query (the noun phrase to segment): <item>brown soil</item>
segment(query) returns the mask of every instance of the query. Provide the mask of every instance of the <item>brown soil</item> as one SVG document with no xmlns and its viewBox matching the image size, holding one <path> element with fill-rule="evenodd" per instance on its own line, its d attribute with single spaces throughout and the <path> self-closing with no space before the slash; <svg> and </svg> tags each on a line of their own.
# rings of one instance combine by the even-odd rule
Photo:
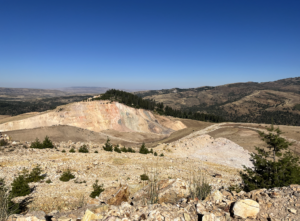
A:
<svg viewBox="0 0 300 221">
<path fill-rule="evenodd" d="M 255 152 L 255 146 L 262 147 L 266 147 L 266 144 L 260 138 L 257 132 L 259 128 L 259 130 L 263 130 L 270 126 L 266 124 L 254 124 L 240 123 L 234 124 L 235 123 L 225 124 L 219 129 L 209 133 L 212 137 L 217 138 L 221 137 L 226 138 L 236 143 L 244 148 L 249 151 Z M 283 136 L 291 140 L 289 141 L 297 141 L 289 148 L 300 156 L 300 127 L 292 126 L 281 126 L 280 124 L 279 128 L 284 132 Z M 278 127 L 276 124 L 274 128 Z"/>
<path fill-rule="evenodd" d="M 47 136 L 54 142 L 68 141 L 70 140 L 74 142 L 86 142 L 90 141 L 96 143 L 101 143 L 101 144 L 106 142 L 108 135 L 111 142 L 113 145 L 119 144 L 129 146 L 136 146 L 143 142 L 143 137 L 139 134 L 134 133 L 130 133 L 129 132 L 130 136 L 120 136 L 121 139 L 111 137 L 115 133 L 111 132 L 107 133 L 108 134 L 94 132 L 89 130 L 79 128 L 70 126 L 53 126 L 49 127 L 37 128 L 34 129 L 20 130 L 5 132 L 5 134 L 9 135 L 13 140 L 26 141 L 34 141 L 37 137 L 41 142 Z M 155 139 L 155 136 L 151 137 L 150 138 L 150 134 L 146 139 Z"/>
<path fill-rule="evenodd" d="M 101 132 L 104 134 L 105 134 L 118 138 L 125 139 L 123 140 L 128 140 L 141 143 L 147 143 L 152 142 L 163 139 L 163 138 L 167 137 L 166 135 L 162 135 L 150 133 L 132 132 L 122 132 L 114 130 L 105 130 Z"/>
<path fill-rule="evenodd" d="M 83 142 L 90 141 L 98 143 L 105 143 L 108 136 L 110 139 L 112 144 L 119 144 L 127 146 L 139 146 L 142 142 L 146 143 L 146 146 L 155 146 L 159 143 L 167 143 L 175 141 L 191 133 L 205 128 L 213 124 L 211 123 L 185 119 L 177 119 L 182 121 L 187 127 L 187 128 L 177 131 L 176 131 L 169 136 L 150 133 L 130 132 L 121 132 L 113 130 L 105 130 L 99 133 L 84 129 L 76 127 L 70 126 L 56 126 L 37 128 L 33 129 L 10 131 L 4 133 L 8 135 L 14 140 L 25 141 L 33 141 L 37 138 L 42 141 L 47 135 L 52 141 L 58 142 L 71 140 L 74 142 Z M 29 117 L 25 115 L 21 116 L 22 115 L 14 117 Z"/>
<path fill-rule="evenodd" d="M 223 137 L 221 138 L 226 138 L 236 143 L 241 146 L 245 149 L 251 152 L 255 152 L 255 146 L 265 146 L 265 144 L 260 138 L 258 134 L 258 133 L 253 130 L 235 127 L 226 127 L 219 129 L 208 134 L 216 139 L 217 138 Z"/>
<path fill-rule="evenodd" d="M 3 118 L 12 117 L 9 115 L 0 115 L 0 120 L 5 119 Z"/>
<path fill-rule="evenodd" d="M 36 115 L 40 113 L 38 112 L 29 112 L 31 113 L 27 113 L 15 116 L 4 115 L 0 115 L 0 120 L 0 124 L 13 121 L 22 120 Z M 2 116 L 7 116 L 5 117 L 1 117 Z"/>
<path fill-rule="evenodd" d="M 149 145 L 154 146 L 155 146 L 160 143 L 168 143 L 173 142 L 182 138 L 188 135 L 193 132 L 201 130 L 213 124 L 214 123 L 199 121 L 187 119 L 177 119 L 179 120 L 186 125 L 187 128 L 177 131 L 173 132 L 170 136 L 166 138 L 156 142 L 154 142 Z"/>
</svg>

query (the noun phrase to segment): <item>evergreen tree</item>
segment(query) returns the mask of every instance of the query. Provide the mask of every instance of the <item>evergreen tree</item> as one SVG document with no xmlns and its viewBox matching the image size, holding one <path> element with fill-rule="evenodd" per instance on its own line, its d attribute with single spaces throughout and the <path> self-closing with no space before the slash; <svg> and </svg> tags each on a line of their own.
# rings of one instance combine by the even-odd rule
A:
<svg viewBox="0 0 300 221">
<path fill-rule="evenodd" d="M 114 148 L 114 152 L 121 153 L 121 148 L 120 150 L 119 145 L 116 145 Z"/>
<path fill-rule="evenodd" d="M 247 191 L 251 191 L 255 189 L 265 188 L 269 189 L 269 188 L 286 186 L 292 184 L 300 184 L 300 173 L 299 158 L 293 155 L 287 148 L 293 143 L 288 142 L 288 141 L 279 135 L 283 134 L 279 128 L 275 129 L 273 125 L 271 127 L 266 129 L 270 132 L 269 133 L 259 132 L 261 139 L 267 143 L 267 150 L 263 149 L 264 148 L 255 147 L 258 153 L 251 153 L 251 160 L 253 163 L 253 167 L 244 167 L 244 171 L 240 173 L 244 183 L 244 189 Z"/>
<path fill-rule="evenodd" d="M 50 137 L 46 136 L 43 142 L 43 148 L 54 148 L 54 146 L 52 142 L 49 138 Z"/>
<path fill-rule="evenodd" d="M 103 145 L 103 149 L 106 151 L 108 151 L 112 152 L 113 150 L 113 146 L 114 145 L 110 144 L 110 140 L 108 137 L 107 140 L 104 146 Z"/>
<path fill-rule="evenodd" d="M 25 179 L 24 175 L 20 175 L 14 179 L 12 185 L 11 183 L 12 188 L 11 193 L 12 197 L 25 196 L 29 194 L 30 194 L 31 191 L 27 181 L 26 182 L 26 177 Z"/>
<path fill-rule="evenodd" d="M 92 193 L 90 195 L 91 199 L 92 198 L 98 197 L 101 193 L 102 192 L 104 191 L 103 184 L 99 185 L 98 182 L 98 181 L 97 179 L 93 185 L 93 189 L 94 189 Z"/>
<path fill-rule="evenodd" d="M 145 143 L 143 143 L 139 150 L 139 153 L 144 154 L 152 153 L 146 148 Z"/>
<path fill-rule="evenodd" d="M 43 148 L 43 144 L 40 142 L 38 138 L 35 138 L 37 139 L 33 142 L 32 143 L 30 147 L 31 148 L 42 149 Z"/>
</svg>

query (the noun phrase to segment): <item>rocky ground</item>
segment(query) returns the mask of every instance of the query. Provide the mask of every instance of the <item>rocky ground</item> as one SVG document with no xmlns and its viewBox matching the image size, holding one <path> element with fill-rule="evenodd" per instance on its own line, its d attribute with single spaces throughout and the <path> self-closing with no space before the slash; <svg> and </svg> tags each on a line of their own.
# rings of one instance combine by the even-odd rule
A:
<svg viewBox="0 0 300 221">
<path fill-rule="evenodd" d="M 182 153 L 184 150 L 176 150 L 169 144 L 163 144 L 153 150 L 159 155 L 157 156 L 151 154 L 107 152 L 102 149 L 103 144 L 75 142 L 70 141 L 55 143 L 56 149 L 35 149 L 29 148 L 31 143 L 25 142 L 24 143 L 12 142 L 7 146 L 1 147 L 0 164 L 0 177 L 4 177 L 8 185 L 12 183 L 13 179 L 24 169 L 31 170 L 38 165 L 42 168 L 45 178 L 43 182 L 31 184 L 36 188 L 31 194 L 34 199 L 32 204 L 35 208 L 51 210 L 60 204 L 70 204 L 64 208 L 66 210 L 76 208 L 76 202 L 83 198 L 87 199 L 92 190 L 93 183 L 97 180 L 106 188 L 111 186 L 128 185 L 131 191 L 134 192 L 141 188 L 145 184 L 139 176 L 145 173 L 151 176 L 155 171 L 159 180 L 175 178 L 180 178 L 185 180 L 189 180 L 200 175 L 210 183 L 215 190 L 223 186 L 226 187 L 240 182 L 238 175 L 238 169 L 231 167 L 218 164 L 216 162 L 202 161 L 197 158 L 182 156 L 178 158 L 178 153 Z M 68 169 L 75 175 L 75 179 L 68 182 L 63 182 L 59 180 L 62 173 Z M 85 144 L 88 148 L 90 153 L 78 153 L 78 149 Z M 76 150 L 76 153 L 69 152 L 72 147 Z M 49 179 L 52 180 L 50 184 L 44 182 Z M 161 146 L 168 147 L 170 148 L 161 148 Z M 159 156 L 161 154 L 165 155 L 162 157 Z"/>
<path fill-rule="evenodd" d="M 10 221 L 41 220 L 64 221 L 71 221 L 80 220 L 84 221 L 97 220 L 117 221 L 144 220 L 150 220 L 169 221 L 173 220 L 180 221 L 195 221 L 199 220 L 206 221 L 234 221 L 241 220 L 248 221 L 252 220 L 267 221 L 299 221 L 300 199 L 300 185 L 291 185 L 288 187 L 276 188 L 268 190 L 264 189 L 256 190 L 246 193 L 242 191 L 238 193 L 234 191 L 227 191 L 223 189 L 211 191 L 213 192 L 203 200 L 189 197 L 189 183 L 179 179 L 174 180 L 165 180 L 160 182 L 160 188 L 158 190 L 158 203 L 144 204 L 134 198 L 142 198 L 149 199 L 145 190 L 150 186 L 146 186 L 129 198 L 128 186 L 122 186 L 118 188 L 109 188 L 101 193 L 100 197 L 93 200 L 89 200 L 87 206 L 79 208 L 75 210 L 66 212 L 53 211 L 49 213 L 42 211 L 31 211 L 24 215 L 15 215 L 10 217 Z M 174 198 L 171 193 L 178 193 Z"/>
<path fill-rule="evenodd" d="M 104 151 L 102 147 L 105 143 L 83 142 L 53 142 L 56 148 L 50 149 L 30 149 L 31 142 L 18 142 L 10 140 L 7 145 L 0 147 L 0 178 L 4 178 L 9 186 L 15 177 L 24 169 L 31 170 L 38 165 L 42 168 L 44 177 L 42 181 L 30 184 L 34 191 L 29 195 L 14 200 L 21 201 L 25 198 L 32 198 L 25 214 L 12 216 L 10 221 L 36 221 L 40 220 L 57 221 L 124 220 L 178 220 L 182 221 L 199 220 L 211 221 L 248 220 L 276 221 L 280 220 L 299 220 L 300 200 L 300 186 L 295 185 L 288 187 L 253 191 L 249 193 L 229 191 L 229 186 L 241 184 L 239 172 L 243 165 L 251 166 L 249 159 L 249 153 L 236 143 L 224 138 L 215 139 L 207 134 L 220 129 L 223 124 L 215 124 L 194 132 L 178 140 L 167 143 L 160 143 L 152 149 L 158 156 L 151 154 L 146 155 L 138 153 L 138 147 L 134 147 L 136 153 L 121 153 Z M 203 201 L 191 195 L 195 183 L 204 180 L 208 183 L 212 190 L 211 194 Z M 103 186 L 105 190 L 98 198 L 93 199 L 89 196 L 93 189 L 92 187 L 97 179 Z M 70 170 L 75 178 L 67 182 L 63 182 L 59 179 L 65 170 Z M 78 149 L 86 144 L 90 153 L 79 153 Z M 146 174 L 150 177 L 150 181 L 142 181 L 140 175 Z M 157 192 L 150 194 L 153 183 L 157 188 Z M 75 153 L 69 152 L 71 148 L 75 149 Z M 46 180 L 52 180 L 48 184 Z"/>
</svg>

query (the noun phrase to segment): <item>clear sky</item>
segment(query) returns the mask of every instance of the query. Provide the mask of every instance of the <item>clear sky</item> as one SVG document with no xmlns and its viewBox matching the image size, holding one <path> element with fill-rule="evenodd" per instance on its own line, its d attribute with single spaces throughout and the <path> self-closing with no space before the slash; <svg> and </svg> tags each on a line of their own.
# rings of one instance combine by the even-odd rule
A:
<svg viewBox="0 0 300 221">
<path fill-rule="evenodd" d="M 260 82 L 300 76 L 300 0 L 279 0 L 208 0 L 204 1 L 176 0 L 38 0 L 0 0 L 0 87 L 56 88 L 74 86 L 92 86 L 131 89 L 189 88 L 208 85 L 212 86 L 230 83 L 252 81 Z"/>
</svg>

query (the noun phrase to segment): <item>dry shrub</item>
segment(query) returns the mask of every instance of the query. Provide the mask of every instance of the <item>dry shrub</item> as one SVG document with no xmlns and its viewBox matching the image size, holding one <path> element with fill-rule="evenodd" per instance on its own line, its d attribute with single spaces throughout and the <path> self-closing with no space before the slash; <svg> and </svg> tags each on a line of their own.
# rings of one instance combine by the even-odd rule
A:
<svg viewBox="0 0 300 221">
<path fill-rule="evenodd" d="M 19 207 L 19 205 L 11 202 L 11 196 L 5 184 L 5 182 L 3 178 L 0 178 L 0 221 L 6 221 L 9 217 L 10 215 L 14 214 L 18 211 Z"/>
<path fill-rule="evenodd" d="M 190 194 L 193 199 L 197 197 L 200 200 L 204 200 L 210 193 L 212 188 L 211 187 L 207 181 L 207 180 L 202 169 L 199 173 L 191 172 L 190 175 L 189 179 L 190 185 Z"/>
</svg>

